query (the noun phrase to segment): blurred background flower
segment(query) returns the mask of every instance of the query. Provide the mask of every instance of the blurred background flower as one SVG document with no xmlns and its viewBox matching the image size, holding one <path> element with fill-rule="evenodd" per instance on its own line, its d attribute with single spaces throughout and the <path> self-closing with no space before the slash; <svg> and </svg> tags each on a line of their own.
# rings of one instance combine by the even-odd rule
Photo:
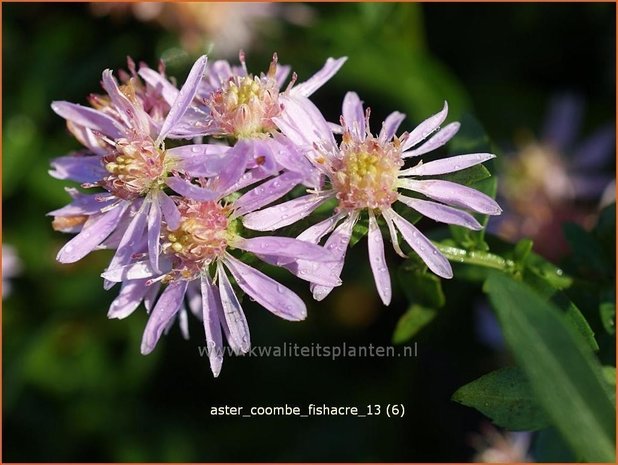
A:
<svg viewBox="0 0 618 465">
<path fill-rule="evenodd" d="M 10 295 L 12 286 L 11 279 L 19 275 L 22 270 L 21 262 L 15 250 L 12 246 L 2 244 L 2 298 L 8 297 Z"/>
<path fill-rule="evenodd" d="M 85 103 L 90 92 L 98 92 L 102 69 L 124 67 L 128 55 L 155 68 L 162 58 L 168 75 L 183 83 L 192 61 L 212 43 L 211 59 L 237 55 L 239 46 L 250 50 L 248 68 L 259 69 L 277 52 L 281 63 L 292 65 L 302 82 L 330 56 L 350 57 L 339 73 L 313 96 L 329 122 L 337 120 L 345 91 L 356 90 L 372 109 L 372 120 L 381 121 L 394 109 L 407 114 L 406 127 L 413 127 L 449 101 L 449 121 L 461 120 L 462 130 L 479 120 L 493 141 L 512 141 L 515 128 L 543 128 L 547 102 L 566 89 L 585 97 L 586 111 L 581 132 L 573 129 L 573 145 L 615 119 L 615 4 L 510 4 L 494 5 L 414 3 L 234 4 L 124 4 L 119 8 L 105 4 L 6 3 L 3 8 L 3 90 L 3 240 L 17 249 L 24 268 L 3 306 L 3 457 L 5 461 L 447 461 L 467 461 L 475 454 L 467 433 L 477 429 L 483 415 L 449 400 L 456 388 L 505 363 L 504 351 L 482 342 L 476 333 L 474 304 L 482 297 L 479 289 L 458 279 L 442 283 L 447 303 L 416 339 L 419 357 L 325 359 L 313 358 L 229 358 L 219 379 L 213 380 L 206 359 L 198 356 L 203 330 L 197 322 L 190 324 L 191 342 L 185 342 L 177 328 L 146 358 L 138 351 L 147 316 L 142 308 L 124 322 L 108 321 L 105 314 L 116 292 L 105 292 L 98 274 L 111 257 L 107 251 L 97 251 L 75 265 L 59 265 L 53 259 L 67 237 L 53 230 L 45 214 L 67 203 L 63 182 L 48 176 L 49 160 L 78 148 L 61 119 L 49 109 L 53 99 Z M 349 250 L 342 286 L 321 303 L 314 303 L 304 283 L 284 282 L 308 303 L 308 320 L 292 326 L 262 311 L 248 299 L 243 302 L 256 346 L 268 343 L 391 345 L 393 330 L 409 305 L 401 288 L 395 285 L 391 307 L 384 308 L 374 290 L 364 242 Z M 311 402 L 337 405 L 406 404 L 407 415 L 403 419 L 371 418 L 212 417 L 208 414 L 212 405 L 271 405 L 287 403 L 301 406 Z M 558 148 L 567 180 L 584 172 L 575 166 L 571 141 Z M 581 203 L 581 191 L 560 188 L 558 206 L 569 212 Z M 556 177 L 546 170 L 534 187 L 545 194 L 527 203 L 553 202 L 544 183 Z M 613 161 L 589 169 L 597 179 L 613 178 Z M 498 144 L 496 167 L 518 174 L 517 162 L 507 169 L 505 155 Z M 599 200 L 596 193 L 583 203 L 592 212 Z M 552 207 L 555 223 L 567 218 Z M 534 136 L 545 145 L 547 132 Z M 387 263 L 400 263 L 389 251 Z"/>
<path fill-rule="evenodd" d="M 596 221 L 600 209 L 615 200 L 615 179 L 613 173 L 613 164 L 616 156 L 614 123 L 606 123 L 592 130 L 590 135 L 582 139 L 580 135 L 584 113 L 584 97 L 572 94 L 554 96 L 549 105 L 542 132 L 538 138 L 528 129 L 522 129 L 516 134 L 515 151 L 507 152 L 502 160 L 502 181 L 500 185 L 500 192 L 505 202 L 506 213 L 501 218 L 497 218 L 492 229 L 509 241 L 516 241 L 524 237 L 532 238 L 538 251 L 548 258 L 558 260 L 568 251 L 566 241 L 562 238 L 561 227 L 566 222 L 575 222 L 589 229 Z"/>
</svg>

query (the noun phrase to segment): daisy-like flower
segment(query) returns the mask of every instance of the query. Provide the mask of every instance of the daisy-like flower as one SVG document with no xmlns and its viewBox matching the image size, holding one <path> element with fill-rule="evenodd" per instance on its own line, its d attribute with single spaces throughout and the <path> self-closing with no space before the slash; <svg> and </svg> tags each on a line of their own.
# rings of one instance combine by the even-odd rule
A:
<svg viewBox="0 0 618 465">
<path fill-rule="evenodd" d="M 110 70 L 103 71 L 102 85 L 107 93 L 106 97 L 90 97 L 95 109 L 68 102 L 53 102 L 52 109 L 67 120 L 69 128 L 89 150 L 87 154 L 75 154 L 53 160 L 51 175 L 57 178 L 80 182 L 86 188 L 103 188 L 106 192 L 87 195 L 72 189 L 68 190 L 74 201 L 65 207 L 50 213 L 55 218 L 53 224 L 56 230 L 79 233 L 59 251 L 57 259 L 64 264 L 77 261 L 99 246 L 117 248 L 112 265 L 126 264 L 143 241 L 147 241 L 153 266 L 157 266 L 161 221 L 163 217 L 171 230 L 179 226 L 180 214 L 175 204 L 164 190 L 178 171 L 197 175 L 215 175 L 220 173 L 204 173 L 204 167 L 193 173 L 190 167 L 198 165 L 193 158 L 188 161 L 184 151 L 165 150 L 164 140 L 182 117 L 194 98 L 208 61 L 204 56 L 196 61 L 182 89 L 174 92 L 158 84 L 160 80 L 150 79 L 158 86 L 163 95 L 174 95 L 174 99 L 164 119 L 160 113 L 161 106 L 152 106 L 152 91 L 144 88 L 136 90 L 136 73 L 132 70 L 133 76 L 122 86 L 118 85 Z M 152 79 L 153 70 L 142 67 L 141 73 Z M 191 145 L 182 148 L 191 150 Z"/>
<path fill-rule="evenodd" d="M 448 142 L 459 129 L 459 123 L 451 123 L 439 130 L 447 115 L 448 108 L 446 102 L 443 110 L 423 122 L 411 132 L 396 138 L 395 133 L 404 118 L 403 114 L 396 112 L 387 117 L 378 136 L 371 135 L 369 124 L 369 112 L 365 113 L 358 95 L 351 92 L 346 95 L 343 103 L 342 130 L 342 142 L 337 145 L 330 126 L 315 107 L 308 100 L 284 99 L 286 112 L 275 118 L 276 124 L 287 137 L 300 147 L 304 147 L 308 157 L 325 177 L 325 182 L 305 196 L 249 214 L 243 220 L 244 227 L 261 231 L 274 230 L 291 224 L 307 216 L 320 205 L 330 199 L 336 199 L 337 206 L 333 215 L 303 232 L 298 238 L 316 244 L 329 234 L 325 246 L 339 258 L 331 270 L 339 276 L 343 268 L 346 251 L 356 222 L 361 212 L 367 212 L 369 218 L 368 241 L 370 263 L 379 295 L 386 306 L 391 301 L 391 282 L 385 260 L 383 240 L 378 221 L 381 216 L 388 228 L 394 249 L 400 255 L 405 256 L 399 247 L 398 232 L 434 273 L 445 278 L 452 278 L 452 270 L 448 261 L 428 238 L 393 209 L 393 203 L 399 202 L 434 220 L 478 230 L 483 226 L 466 210 L 489 215 L 497 215 L 502 211 L 493 199 L 474 189 L 448 181 L 428 178 L 432 176 L 459 171 L 491 159 L 494 155 L 486 153 L 460 155 L 404 168 L 405 160 L 428 153 Z M 314 298 L 321 300 L 331 291 L 332 287 L 314 284 L 312 288 Z M 414 193 L 414 198 L 405 192 Z"/>
<path fill-rule="evenodd" d="M 345 57 L 337 59 L 329 58 L 322 69 L 306 81 L 297 85 L 295 74 L 285 91 L 282 87 L 290 71 L 290 67 L 279 65 L 276 53 L 266 74 L 253 75 L 248 72 L 242 51 L 240 57 L 241 66 L 231 66 L 227 61 L 221 60 L 210 65 L 198 91 L 198 104 L 191 106 L 170 136 L 186 138 L 200 136 L 211 136 L 235 141 L 234 147 L 225 154 L 225 162 L 241 168 L 247 168 L 250 173 L 250 181 L 243 182 L 240 187 L 285 172 L 297 173 L 297 177 L 288 176 L 280 180 L 280 196 L 284 195 L 301 182 L 315 182 L 317 172 L 281 132 L 276 121 L 287 113 L 285 99 L 302 106 L 307 99 L 336 73 L 346 61 Z M 216 190 L 200 189 L 190 183 L 175 179 L 173 187 L 178 193 L 202 200 L 212 200 L 217 194 Z M 209 152 L 211 146 L 205 143 L 204 150 Z M 222 162 L 219 156 L 212 163 Z"/>
<path fill-rule="evenodd" d="M 203 320 L 211 367 L 214 375 L 218 377 L 223 359 L 223 334 L 235 353 L 246 353 L 250 348 L 249 330 L 243 310 L 228 276 L 230 273 L 239 288 L 261 305 L 279 317 L 293 321 L 303 320 L 306 316 L 306 306 L 300 297 L 286 287 L 232 255 L 234 249 L 252 253 L 267 262 L 274 263 L 280 260 L 302 259 L 308 266 L 292 271 L 295 275 L 312 283 L 334 287 L 341 283 L 338 276 L 328 272 L 335 257 L 320 246 L 292 238 L 270 236 L 243 238 L 241 224 L 244 213 L 252 210 L 252 205 L 263 205 L 267 200 L 258 201 L 254 189 L 231 204 L 221 199 L 211 201 L 199 201 L 183 198 L 176 198 L 180 215 L 178 228 L 171 229 L 167 227 L 162 230 L 162 242 L 161 273 L 157 273 L 146 259 L 116 268 L 111 267 L 101 276 L 113 282 L 124 282 L 119 295 L 112 303 L 108 316 L 112 318 L 124 318 L 133 312 L 143 299 L 150 316 L 144 332 L 141 349 L 143 354 L 151 353 L 162 334 L 179 318 L 183 333 L 187 333 L 187 313 L 183 305 L 185 297 L 192 312 Z M 168 285 L 156 300 L 161 283 Z"/>
</svg>

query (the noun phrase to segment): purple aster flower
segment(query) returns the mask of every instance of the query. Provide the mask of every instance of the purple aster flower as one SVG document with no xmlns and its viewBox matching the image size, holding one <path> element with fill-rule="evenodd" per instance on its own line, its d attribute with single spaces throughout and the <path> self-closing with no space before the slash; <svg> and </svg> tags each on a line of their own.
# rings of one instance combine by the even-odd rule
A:
<svg viewBox="0 0 618 465">
<path fill-rule="evenodd" d="M 131 314 L 143 300 L 150 315 L 143 337 L 141 350 L 144 355 L 152 351 L 163 333 L 178 319 L 184 334 L 188 337 L 185 298 L 191 311 L 203 321 L 213 375 L 218 376 L 223 359 L 223 334 L 235 353 L 246 353 L 250 348 L 249 330 L 243 310 L 228 276 L 232 276 L 239 288 L 261 305 L 279 317 L 293 321 L 303 320 L 306 316 L 306 306 L 300 297 L 286 287 L 232 255 L 231 251 L 235 249 L 252 253 L 270 263 L 285 259 L 303 259 L 308 266 L 292 272 L 301 279 L 327 286 L 337 286 L 341 283 L 338 277 L 330 272 L 335 257 L 320 246 L 292 238 L 268 236 L 249 238 L 242 238 L 240 224 L 244 213 L 255 199 L 255 193 L 247 193 L 232 204 L 221 201 L 198 201 L 176 197 L 180 214 L 179 227 L 173 230 L 165 227 L 162 232 L 161 274 L 154 271 L 148 260 L 138 261 L 116 268 L 109 267 L 101 276 L 113 282 L 123 282 L 121 292 L 111 305 L 108 317 L 123 318 Z M 165 290 L 156 298 L 162 283 L 168 284 Z"/>
<path fill-rule="evenodd" d="M 398 240 L 398 232 L 434 273 L 445 278 L 452 278 L 452 270 L 448 261 L 431 241 L 392 208 L 395 202 L 400 202 L 434 220 L 478 230 L 482 228 L 478 221 L 466 210 L 495 216 L 502 211 L 493 199 L 471 188 L 451 182 L 427 177 L 458 171 L 481 163 L 495 156 L 487 153 L 460 155 L 425 163 L 421 162 L 404 170 L 405 159 L 423 155 L 443 145 L 453 137 L 459 128 L 459 123 L 451 123 L 439 130 L 447 115 L 446 102 L 442 111 L 424 121 L 410 133 L 396 137 L 395 132 L 404 118 L 403 114 L 396 112 L 387 117 L 378 136 L 372 135 L 369 128 L 369 111 L 365 112 L 357 94 L 349 92 L 343 101 L 342 142 L 337 145 L 330 126 L 315 107 L 309 101 L 298 98 L 282 100 L 287 111 L 274 119 L 283 133 L 299 147 L 304 147 L 307 156 L 325 177 L 325 182 L 305 196 L 249 214 L 242 220 L 245 227 L 261 231 L 274 230 L 291 224 L 307 216 L 320 205 L 330 199 L 337 199 L 337 206 L 333 216 L 307 229 L 297 238 L 316 244 L 329 234 L 325 246 L 338 257 L 332 271 L 339 275 L 343 267 L 346 252 L 354 226 L 361 212 L 367 211 L 369 219 L 368 243 L 370 263 L 378 291 L 383 302 L 388 305 L 391 299 L 390 277 L 385 261 L 383 240 L 378 221 L 379 216 L 386 222 L 395 251 L 403 256 Z M 328 286 L 312 284 L 314 298 L 321 300 L 333 289 Z M 405 191 L 420 194 L 423 198 L 409 196 Z M 302 264 L 302 258 L 292 265 Z"/>
<path fill-rule="evenodd" d="M 191 173 L 191 165 L 186 165 L 186 157 L 171 150 L 166 150 L 163 141 L 179 121 L 194 98 L 208 59 L 204 56 L 196 61 L 182 89 L 174 93 L 174 101 L 163 120 L 159 112 L 161 107 L 146 106 L 151 93 L 143 89 L 137 93 L 135 73 L 121 88 L 108 69 L 103 72 L 102 86 L 108 94 L 106 98 L 90 99 L 99 103 L 97 109 L 67 102 L 53 102 L 52 107 L 55 112 L 66 119 L 71 130 L 88 149 L 89 153 L 64 156 L 53 161 L 51 174 L 58 179 L 68 179 L 82 183 L 83 187 L 101 187 L 107 192 L 88 195 L 69 190 L 74 202 L 49 214 L 55 217 L 54 227 L 62 231 L 79 233 L 59 251 L 57 258 L 62 264 L 78 261 L 98 246 L 110 246 L 118 248 L 111 262 L 115 266 L 127 263 L 134 252 L 143 241 L 147 242 L 153 264 L 156 269 L 159 255 L 159 238 L 162 217 L 171 229 L 178 227 L 180 215 L 176 206 L 164 190 L 178 171 Z M 153 83 L 165 95 L 172 91 L 152 79 Z M 151 78 L 154 71 L 142 66 L 140 73 Z"/>
<path fill-rule="evenodd" d="M 295 85 L 296 79 L 295 74 L 285 90 L 281 90 L 290 70 L 290 66 L 280 66 L 275 53 L 267 73 L 256 76 L 248 73 L 242 51 L 240 55 L 241 66 L 233 67 L 227 61 L 219 60 L 210 65 L 197 93 L 199 104 L 191 106 L 169 137 L 183 137 L 212 136 L 216 138 L 226 138 L 237 141 L 234 146 L 225 156 L 227 162 L 237 167 L 238 179 L 227 178 L 232 182 L 240 181 L 241 167 L 249 169 L 252 183 L 285 172 L 296 172 L 302 182 L 315 183 L 318 173 L 306 159 L 280 131 L 276 121 L 287 112 L 284 99 L 301 105 L 340 69 L 347 58 L 333 59 L 329 58 L 323 68 L 305 82 Z M 175 180 L 174 189 L 186 196 L 190 189 L 192 197 L 201 200 L 212 200 L 217 194 L 217 190 L 200 190 L 190 185 L 184 189 L 179 180 Z M 281 183 L 281 196 L 290 191 L 297 183 Z M 228 186 L 217 186 L 225 190 Z"/>
</svg>

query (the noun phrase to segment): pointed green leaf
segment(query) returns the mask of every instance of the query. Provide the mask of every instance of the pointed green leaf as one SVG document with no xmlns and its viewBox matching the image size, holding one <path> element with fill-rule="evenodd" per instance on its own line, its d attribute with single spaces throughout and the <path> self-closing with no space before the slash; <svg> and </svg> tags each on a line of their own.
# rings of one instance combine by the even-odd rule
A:
<svg viewBox="0 0 618 465">
<path fill-rule="evenodd" d="M 522 371 L 517 367 L 510 367 L 497 370 L 481 377 L 457 390 L 451 400 L 476 409 L 491 419 L 497 426 L 516 431 L 532 431 L 546 427 L 549 423 L 545 413 L 538 403 L 529 383 Z"/>
<path fill-rule="evenodd" d="M 603 375 L 600 364 L 589 347 L 580 335 L 569 327 L 566 315 L 532 291 L 529 287 L 501 273 L 492 273 L 488 279 L 485 288 L 496 311 L 506 340 L 515 357 L 529 381 L 535 395 L 550 419 L 577 456 L 589 461 L 604 462 L 615 462 L 615 409 L 610 396 L 611 390 Z"/>
<path fill-rule="evenodd" d="M 421 305 L 412 305 L 409 309 L 400 319 L 397 324 L 392 340 L 394 344 L 401 344 L 407 342 L 421 330 L 425 326 L 438 314 L 436 310 L 420 306 Z"/>
</svg>

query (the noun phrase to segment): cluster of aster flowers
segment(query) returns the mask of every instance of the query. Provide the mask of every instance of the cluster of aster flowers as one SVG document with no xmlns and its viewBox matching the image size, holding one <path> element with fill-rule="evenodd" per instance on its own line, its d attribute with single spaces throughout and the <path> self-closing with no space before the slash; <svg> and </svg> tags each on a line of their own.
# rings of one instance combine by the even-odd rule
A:
<svg viewBox="0 0 618 465">
<path fill-rule="evenodd" d="M 90 95 L 88 107 L 63 101 L 52 103 L 53 110 L 67 121 L 68 129 L 86 149 L 52 160 L 51 176 L 80 183 L 84 190 L 66 188 L 73 201 L 52 213 L 55 230 L 77 234 L 62 247 L 56 259 L 63 263 L 74 263 L 98 248 L 116 251 L 102 275 L 106 290 L 119 283 L 120 289 L 108 312 L 109 318 L 126 318 L 143 303 L 149 314 L 140 351 L 149 354 L 176 319 L 187 338 L 189 311 L 203 321 L 212 372 L 217 376 L 221 370 L 224 338 L 235 353 L 246 353 L 250 348 L 249 328 L 238 297 L 240 289 L 267 310 L 284 319 L 296 321 L 306 318 L 306 304 L 297 294 L 249 264 L 258 260 L 283 268 L 310 284 L 314 299 L 321 300 L 342 283 L 340 277 L 353 230 L 361 214 L 368 216 L 368 250 L 377 290 L 385 306 L 391 301 L 391 283 L 385 258 L 382 226 L 387 230 L 396 253 L 404 256 L 398 234 L 436 275 L 452 278 L 451 265 L 431 241 L 392 207 L 397 202 L 433 220 L 480 230 L 481 226 L 470 212 L 495 215 L 501 211 L 493 199 L 471 188 L 430 176 L 458 171 L 491 159 L 493 154 L 474 153 L 406 166 L 407 162 L 446 144 L 460 128 L 456 122 L 441 127 L 447 116 L 447 105 L 410 132 L 395 135 L 405 116 L 395 111 L 384 121 L 377 137 L 369 129 L 369 113 L 355 92 L 346 93 L 339 124 L 328 122 L 309 98 L 341 68 L 347 58 L 328 59 L 322 68 L 301 84 L 294 73 L 286 86 L 290 68 L 279 64 L 275 54 L 266 74 L 249 74 L 242 52 L 239 67 L 224 61 L 207 62 L 206 55 L 196 61 L 180 89 L 161 67 L 157 70 L 129 61 L 128 72 L 121 71 L 117 80 L 109 69 L 102 73 L 103 95 Z M 295 238 L 285 236 L 280 229 L 304 219 L 313 224 Z M 315 209 L 332 205 L 332 214 L 320 222 L 311 221 Z M 290 199 L 300 189 L 305 194 Z"/>
</svg>

